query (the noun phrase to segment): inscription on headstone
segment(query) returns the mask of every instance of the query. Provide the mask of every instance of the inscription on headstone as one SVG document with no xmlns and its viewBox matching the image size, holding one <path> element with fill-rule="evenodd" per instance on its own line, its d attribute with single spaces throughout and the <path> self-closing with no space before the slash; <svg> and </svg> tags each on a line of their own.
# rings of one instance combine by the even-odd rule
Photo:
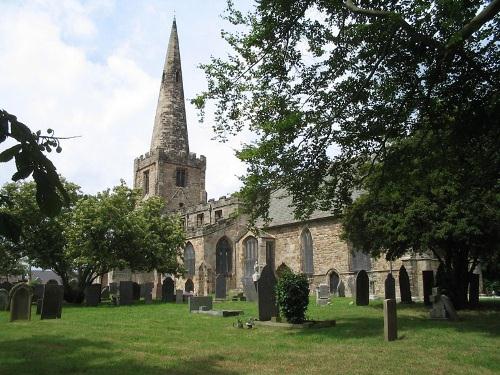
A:
<svg viewBox="0 0 500 375">
<path fill-rule="evenodd" d="M 385 281 L 385 299 L 396 299 L 396 295 L 395 280 L 392 274 L 393 273 L 388 273 L 388 274 Z"/>
<path fill-rule="evenodd" d="M 431 305 L 431 301 L 430 298 L 434 284 L 434 273 L 431 269 L 426 271 L 422 271 L 423 288 L 424 300 L 424 304 L 427 305 Z"/>
<path fill-rule="evenodd" d="M 173 279 L 168 277 L 164 280 L 162 288 L 162 300 L 165 302 L 174 302 L 175 300 L 175 284 Z"/>
<path fill-rule="evenodd" d="M 131 281 L 121 281 L 119 285 L 119 304 L 122 305 L 131 305 L 133 302 L 133 282 Z"/>
<path fill-rule="evenodd" d="M 216 287 L 215 298 L 218 299 L 226 299 L 226 276 L 223 274 L 218 274 L 216 278 Z"/>
<path fill-rule="evenodd" d="M 85 292 L 85 298 L 86 306 L 93 307 L 97 306 L 100 302 L 101 298 L 101 284 L 90 284 L 92 285 L 86 287 Z"/>
<path fill-rule="evenodd" d="M 259 321 L 266 321 L 271 320 L 271 318 L 277 316 L 278 312 L 275 293 L 276 277 L 272 268 L 268 264 L 262 269 L 259 280 L 257 282 L 258 301 L 258 305 Z"/>
<path fill-rule="evenodd" d="M 53 319 L 60 318 L 60 314 L 63 298 L 63 289 L 61 286 L 54 284 L 46 284 L 44 289 L 44 293 L 41 306 L 41 319 Z"/>
<path fill-rule="evenodd" d="M 400 291 L 401 303 L 407 304 L 412 303 L 411 290 L 409 277 L 405 267 L 402 265 L 399 271 L 399 281 Z"/>
<path fill-rule="evenodd" d="M 361 306 L 365 306 L 369 304 L 369 279 L 366 271 L 362 270 L 356 274 L 355 289 L 356 293 L 355 294 L 356 305 Z"/>
<path fill-rule="evenodd" d="M 31 289 L 27 284 L 23 283 L 19 283 L 14 285 L 10 291 L 10 321 L 23 320 L 31 320 L 31 305 L 32 293 Z"/>
</svg>

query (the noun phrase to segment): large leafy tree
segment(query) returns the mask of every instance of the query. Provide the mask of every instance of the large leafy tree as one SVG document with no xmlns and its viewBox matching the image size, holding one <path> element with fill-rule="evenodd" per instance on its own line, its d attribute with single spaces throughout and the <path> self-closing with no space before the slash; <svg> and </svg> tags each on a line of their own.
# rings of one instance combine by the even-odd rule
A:
<svg viewBox="0 0 500 375">
<path fill-rule="evenodd" d="M 459 216 L 471 218 L 478 207 L 465 204 L 481 197 L 481 203 L 497 194 L 500 166 L 495 149 L 500 143 L 500 47 L 498 37 L 500 29 L 500 0 L 460 2 L 449 0 L 381 1 L 261 0 L 251 14 L 242 14 L 229 2 L 227 19 L 241 31 L 222 34 L 235 51 L 226 59 L 215 58 L 203 67 L 208 78 L 208 89 L 192 101 L 203 111 L 208 101 L 215 102 L 215 130 L 222 140 L 247 126 L 257 134 L 257 141 L 244 147 L 237 155 L 248 164 L 242 195 L 254 215 L 266 217 L 271 192 L 285 187 L 292 196 L 297 215 L 303 218 L 319 207 L 341 215 L 345 206 L 352 203 L 353 191 L 367 189 L 386 184 L 399 184 L 396 190 L 403 193 L 405 187 L 392 168 L 406 168 L 403 175 L 411 179 L 430 179 L 417 189 L 411 189 L 404 195 L 412 202 L 423 196 L 431 202 L 450 210 L 457 202 L 449 188 L 462 192 Z M 461 243 L 451 254 L 465 264 L 472 259 L 460 256 L 460 251 L 482 237 L 457 227 L 470 223 L 439 216 L 432 219 L 443 223 L 448 220 L 448 232 L 460 232 L 452 242 Z M 416 236 L 429 237 L 429 224 L 413 227 Z M 368 250 L 376 252 L 388 247 L 386 242 L 380 241 Z M 396 196 L 392 210 L 403 216 L 406 205 L 397 205 Z M 398 238 L 401 227 L 395 226 L 393 240 Z M 448 242 L 438 253 L 447 253 Z M 420 251 L 419 247 L 411 246 L 404 249 Z M 499 223 L 488 221 L 489 228 Z M 395 245 L 410 245 L 402 240 Z M 420 190 L 433 187 L 429 193 Z M 477 252 L 469 246 L 469 254 Z M 442 176 L 454 176 L 449 181 Z M 426 154 L 434 155 L 431 161 Z"/>
</svg>

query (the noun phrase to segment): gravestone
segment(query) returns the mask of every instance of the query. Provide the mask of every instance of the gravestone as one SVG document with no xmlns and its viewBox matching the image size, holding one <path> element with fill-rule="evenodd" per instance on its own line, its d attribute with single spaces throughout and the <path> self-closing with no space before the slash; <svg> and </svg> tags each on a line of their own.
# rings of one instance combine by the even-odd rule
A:
<svg viewBox="0 0 500 375">
<path fill-rule="evenodd" d="M 388 273 L 388 274 L 385 281 L 385 299 L 396 299 L 396 295 L 395 280 L 392 274 L 393 273 Z"/>
<path fill-rule="evenodd" d="M 338 297 L 345 297 L 345 285 L 343 281 L 341 280 L 338 285 L 337 291 L 338 295 Z"/>
<path fill-rule="evenodd" d="M 144 298 L 145 301 L 151 302 L 152 300 L 152 292 L 154 287 L 154 283 L 152 282 L 147 282 L 143 284 L 141 284 L 141 297 Z"/>
<path fill-rule="evenodd" d="M 114 294 L 114 295 L 118 294 L 118 284 L 115 282 L 113 282 L 109 284 L 109 290 L 110 294 Z"/>
<path fill-rule="evenodd" d="M 31 320 L 31 305 L 32 293 L 31 289 L 27 284 L 23 283 L 19 283 L 14 285 L 10 291 L 9 295 L 10 299 L 10 321 L 23 320 Z"/>
<path fill-rule="evenodd" d="M 119 304 L 122 305 L 131 305 L 133 302 L 133 282 L 131 281 L 121 281 L 119 285 Z"/>
<path fill-rule="evenodd" d="M 179 304 L 183 303 L 183 291 L 182 289 L 178 289 L 176 290 L 175 299 L 176 303 Z"/>
<path fill-rule="evenodd" d="M 101 290 L 101 300 L 103 299 L 107 299 L 106 300 L 110 298 L 110 288 L 108 285 Z"/>
<path fill-rule="evenodd" d="M 175 284 L 173 279 L 168 277 L 164 280 L 162 287 L 162 300 L 165 302 L 174 302 L 175 300 Z"/>
<path fill-rule="evenodd" d="M 101 284 L 90 284 L 92 285 L 86 287 L 85 290 L 85 298 L 86 306 L 92 307 L 96 307 L 100 303 L 101 297 Z"/>
<path fill-rule="evenodd" d="M 62 311 L 63 293 L 63 289 L 61 286 L 54 284 L 46 284 L 44 289 L 44 293 L 41 305 L 41 319 L 55 319 L 61 317 L 60 312 Z"/>
<path fill-rule="evenodd" d="M 36 315 L 41 315 L 42 306 L 43 302 L 43 298 L 40 298 L 37 302 Z"/>
<path fill-rule="evenodd" d="M 251 277 L 245 277 L 241 279 L 243 287 L 244 293 L 246 297 L 247 301 L 254 302 L 256 302 L 258 298 L 257 299 L 257 294 L 256 283 L 253 281 Z"/>
<path fill-rule="evenodd" d="M 361 306 L 365 306 L 369 304 L 369 280 L 367 272 L 365 270 L 361 270 L 356 274 L 355 289 L 356 293 L 355 294 L 356 305 Z"/>
<path fill-rule="evenodd" d="M 397 320 L 396 303 L 396 299 L 385 299 L 383 304 L 384 312 L 384 336 L 386 341 L 393 341 L 397 339 Z"/>
<path fill-rule="evenodd" d="M 195 292 L 194 291 L 194 284 L 192 280 L 190 279 L 188 279 L 185 284 L 185 291 L 189 293 Z"/>
<path fill-rule="evenodd" d="M 213 306 L 213 300 L 212 296 L 190 296 L 188 302 L 189 306 L 189 310 L 190 312 L 194 310 L 200 310 L 201 307 L 205 307 L 205 311 L 212 310 Z"/>
<path fill-rule="evenodd" d="M 151 304 L 152 303 L 152 299 L 153 299 L 152 293 L 148 293 L 150 294 L 145 294 L 144 298 L 144 302 L 147 304 Z"/>
<path fill-rule="evenodd" d="M 58 281 L 54 279 L 49 279 L 51 280 L 48 280 L 46 284 L 55 285 L 59 285 L 59 282 Z"/>
<path fill-rule="evenodd" d="M 155 300 L 162 300 L 162 290 L 163 286 L 161 282 L 162 281 L 157 281 L 154 285 L 152 293 Z"/>
<path fill-rule="evenodd" d="M 328 285 L 326 284 L 321 284 L 317 287 L 316 292 L 316 303 L 319 305 L 327 305 L 330 300 L 330 289 Z"/>
<path fill-rule="evenodd" d="M 470 275 L 469 292 L 469 304 L 472 306 L 478 306 L 479 304 L 479 274 L 474 274 L 474 273 Z"/>
<path fill-rule="evenodd" d="M 278 314 L 278 310 L 275 293 L 276 277 L 273 270 L 269 265 L 265 265 L 261 272 L 259 280 L 257 281 L 258 303 L 258 312 L 260 321 L 266 321 L 271 320 L 272 317 L 276 317 Z"/>
<path fill-rule="evenodd" d="M 0 283 L 0 289 L 4 289 L 8 291 L 9 293 L 10 289 L 11 291 L 12 285 L 10 282 L 6 281 L 3 281 L 5 282 Z"/>
<path fill-rule="evenodd" d="M 450 321 L 451 320 L 455 321 L 459 319 L 453 304 L 451 300 L 446 295 L 442 295 L 441 297 L 443 301 L 446 313 L 447 313 L 447 317 Z"/>
<path fill-rule="evenodd" d="M 226 299 L 226 276 L 223 274 L 219 274 L 216 276 L 215 297 L 217 299 Z"/>
<path fill-rule="evenodd" d="M 140 300 L 140 296 L 141 288 L 139 284 L 137 282 L 133 282 L 132 286 L 133 290 L 133 299 L 134 301 L 138 301 Z"/>
<path fill-rule="evenodd" d="M 32 286 L 33 292 L 33 296 L 32 300 L 33 302 L 37 302 L 38 300 L 43 298 L 44 292 L 44 284 L 35 284 Z"/>
<path fill-rule="evenodd" d="M 400 291 L 401 303 L 405 304 L 409 304 L 413 302 L 412 300 L 411 293 L 411 289 L 409 277 L 405 267 L 402 265 L 399 271 L 399 281 Z"/>
<path fill-rule="evenodd" d="M 432 290 L 434 286 L 434 273 L 431 269 L 426 271 L 422 271 L 423 288 L 424 300 L 424 304 L 427 305 L 431 305 L 431 302 L 430 297 L 432 293 Z"/>
<path fill-rule="evenodd" d="M 9 295 L 8 291 L 4 289 L 0 289 L 0 311 L 5 311 L 8 309 L 9 303 Z"/>
</svg>

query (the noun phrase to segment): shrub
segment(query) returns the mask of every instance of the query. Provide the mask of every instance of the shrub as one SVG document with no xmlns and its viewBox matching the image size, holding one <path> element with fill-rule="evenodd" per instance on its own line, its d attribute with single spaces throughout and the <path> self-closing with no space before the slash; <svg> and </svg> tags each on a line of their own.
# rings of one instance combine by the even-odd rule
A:
<svg viewBox="0 0 500 375">
<path fill-rule="evenodd" d="M 301 323 L 305 321 L 305 313 L 307 309 L 309 301 L 309 283 L 306 275 L 302 274 L 295 274 L 290 270 L 286 270 L 279 279 L 276 286 L 276 296 L 280 312 L 281 312 L 289 323 Z"/>
</svg>

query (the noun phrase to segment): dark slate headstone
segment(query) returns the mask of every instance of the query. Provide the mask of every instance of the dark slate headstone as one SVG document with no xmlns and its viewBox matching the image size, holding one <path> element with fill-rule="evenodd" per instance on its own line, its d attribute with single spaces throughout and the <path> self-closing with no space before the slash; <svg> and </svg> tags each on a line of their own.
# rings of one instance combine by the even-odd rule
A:
<svg viewBox="0 0 500 375">
<path fill-rule="evenodd" d="M 32 301 L 35 302 L 43 298 L 44 292 L 44 284 L 35 284 L 32 286 L 33 292 L 33 296 Z"/>
<path fill-rule="evenodd" d="M 4 289 L 0 289 L 0 311 L 6 311 L 8 307 L 9 303 L 9 296 L 8 291 Z"/>
<path fill-rule="evenodd" d="M 422 271 L 423 286 L 424 302 L 425 305 L 431 305 L 431 302 L 430 297 L 432 294 L 432 289 L 434 285 L 434 273 L 431 269 L 426 271 Z"/>
<path fill-rule="evenodd" d="M 251 277 L 244 277 L 243 279 L 242 277 L 242 282 L 244 293 L 245 297 L 246 295 L 246 300 L 252 302 L 256 302 L 258 299 L 257 293 L 256 284 Z"/>
<path fill-rule="evenodd" d="M 0 283 L 0 289 L 4 289 L 8 291 L 9 293 L 10 289 L 11 291 L 12 285 L 10 282 L 6 281 L 3 281 L 5 282 Z"/>
<path fill-rule="evenodd" d="M 397 339 L 397 322 L 396 299 L 385 299 L 383 304 L 384 316 L 384 335 L 386 341 L 393 341 Z"/>
<path fill-rule="evenodd" d="M 60 314 L 63 298 L 63 289 L 61 286 L 54 284 L 46 284 L 44 290 L 44 295 L 42 300 L 41 309 L 41 319 L 53 319 L 60 318 Z"/>
<path fill-rule="evenodd" d="M 361 270 L 356 274 L 355 288 L 356 294 L 355 292 L 356 305 L 361 306 L 365 306 L 369 304 L 369 280 L 367 272 L 365 270 Z"/>
<path fill-rule="evenodd" d="M 202 307 L 206 307 L 204 311 L 212 310 L 213 306 L 213 301 L 212 296 L 190 296 L 188 300 L 189 311 L 198 310 Z"/>
<path fill-rule="evenodd" d="M 118 289 L 119 291 L 118 284 L 119 283 L 113 282 L 109 284 L 109 290 L 110 294 L 114 294 L 114 295 L 118 294 Z"/>
<path fill-rule="evenodd" d="M 164 281 L 162 287 L 162 300 L 165 302 L 174 302 L 176 297 L 175 296 L 175 284 L 173 279 L 169 277 L 167 277 Z"/>
<path fill-rule="evenodd" d="M 135 282 L 133 282 L 133 300 L 135 301 L 139 301 L 140 299 L 140 292 L 141 288 L 139 284 Z"/>
<path fill-rule="evenodd" d="M 259 280 L 257 282 L 258 301 L 258 305 L 259 321 L 266 321 L 271 320 L 272 317 L 276 317 L 278 314 L 278 309 L 276 301 L 275 289 L 276 281 L 276 277 L 272 268 L 268 264 L 262 269 Z"/>
<path fill-rule="evenodd" d="M 407 304 L 411 304 L 412 302 L 411 289 L 409 277 L 405 267 L 402 265 L 399 271 L 399 281 L 400 291 L 401 303 Z"/>
<path fill-rule="evenodd" d="M 146 282 L 148 283 L 141 284 L 141 298 L 144 298 L 144 300 L 152 301 L 152 292 L 154 287 L 154 283 L 152 282 Z"/>
<path fill-rule="evenodd" d="M 388 273 L 388 274 L 385 281 L 385 299 L 396 299 L 396 295 L 395 280 L 392 274 L 393 273 Z"/>
<path fill-rule="evenodd" d="M 227 293 L 226 284 L 226 276 L 223 274 L 218 274 L 216 277 L 215 298 L 218 299 L 226 299 L 226 291 Z"/>
<path fill-rule="evenodd" d="M 474 274 L 474 273 L 470 275 L 469 292 L 469 304 L 472 306 L 478 306 L 479 304 L 479 274 Z"/>
<path fill-rule="evenodd" d="M 101 298 L 101 284 L 90 284 L 92 285 L 86 287 L 85 292 L 85 296 L 86 306 L 93 307 L 97 306 L 100 302 Z"/>
<path fill-rule="evenodd" d="M 119 304 L 122 305 L 131 305 L 133 302 L 133 282 L 131 281 L 121 281 L 119 285 Z"/>
<path fill-rule="evenodd" d="M 106 300 L 110 298 L 110 288 L 108 285 L 101 290 L 101 300 L 106 299 Z"/>
<path fill-rule="evenodd" d="M 31 320 L 31 305 L 32 293 L 31 289 L 27 284 L 23 283 L 19 283 L 14 285 L 10 291 L 9 295 L 10 299 L 10 321 L 23 320 Z"/>
<path fill-rule="evenodd" d="M 194 291 L 194 284 L 192 280 L 190 279 L 188 279 L 185 284 L 185 288 L 184 290 L 189 293 L 195 292 Z"/>
</svg>

